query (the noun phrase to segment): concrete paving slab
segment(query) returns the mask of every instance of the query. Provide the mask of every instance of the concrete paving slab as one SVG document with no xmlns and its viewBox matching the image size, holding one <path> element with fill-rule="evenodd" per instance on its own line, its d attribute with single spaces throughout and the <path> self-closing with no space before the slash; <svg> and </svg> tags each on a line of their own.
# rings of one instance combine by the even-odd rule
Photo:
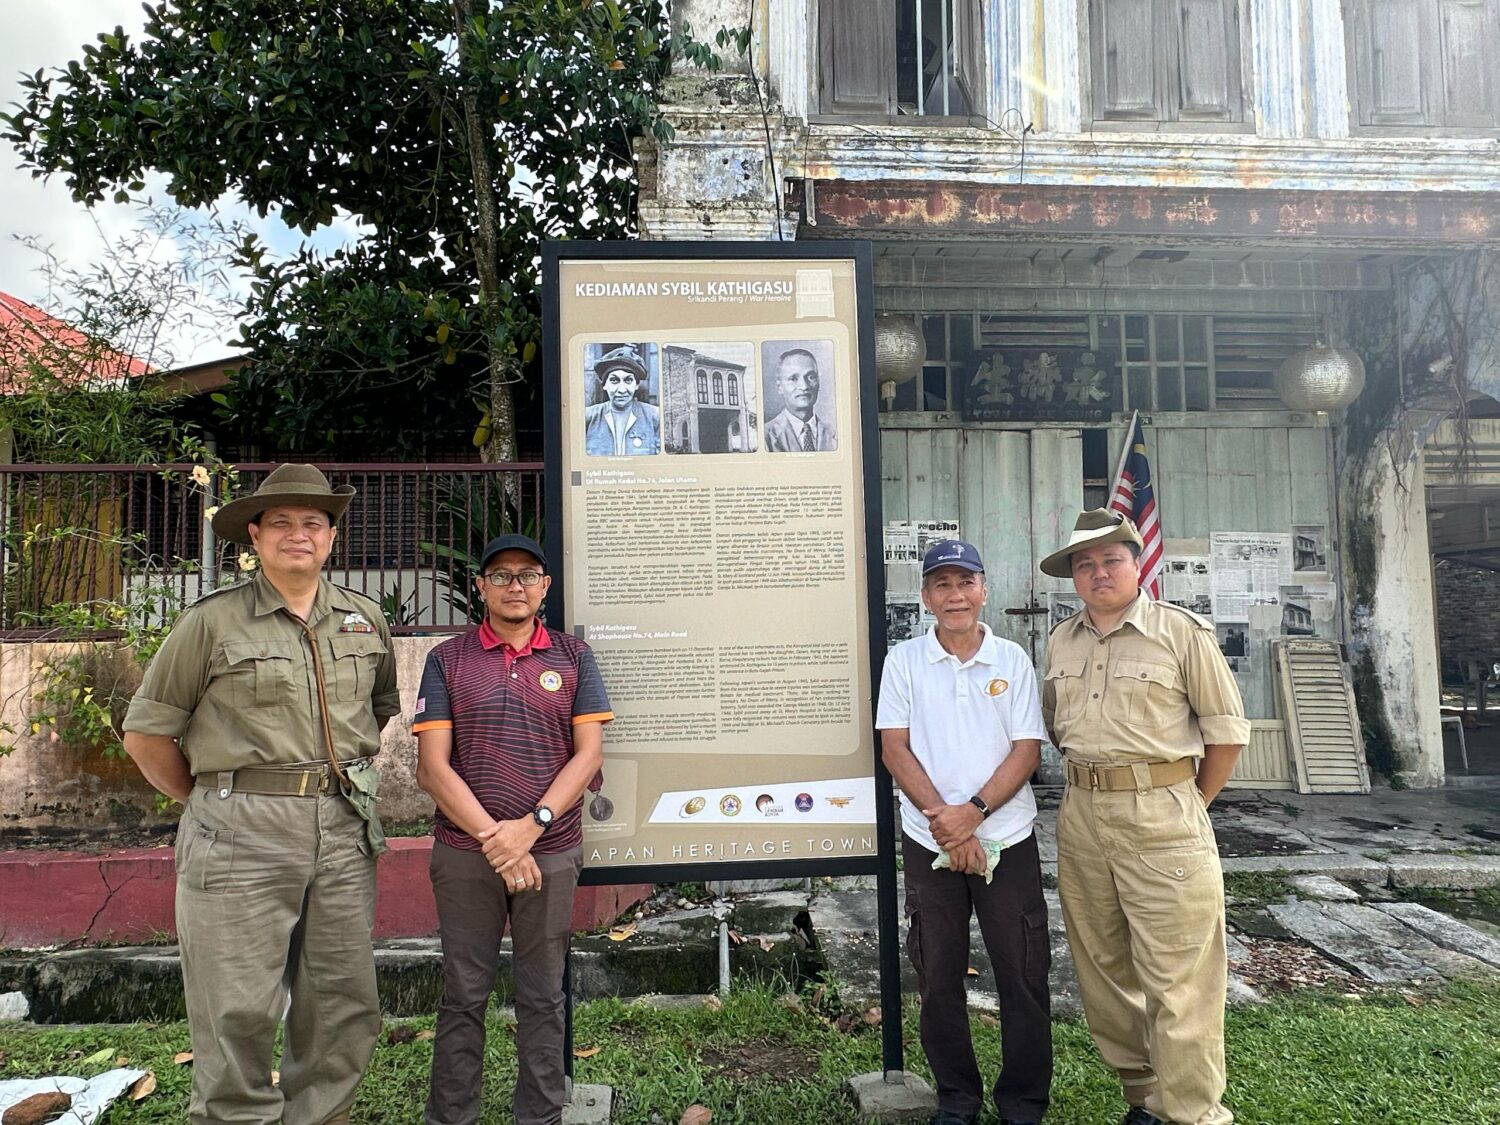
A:
<svg viewBox="0 0 1500 1125">
<path fill-rule="evenodd" d="M 1270 914 L 1297 937 L 1312 944 L 1328 957 L 1373 981 L 1386 984 L 1401 984 L 1432 977 L 1433 971 L 1417 960 L 1397 950 L 1384 947 L 1339 919 L 1331 917 L 1320 904 L 1293 902 L 1271 905 L 1268 909 Z"/>
<path fill-rule="evenodd" d="M 611 1086 L 596 1084 L 572 1085 L 571 1095 L 564 1105 L 562 1115 L 562 1125 L 609 1125 L 612 1113 L 613 1090 Z"/>
<path fill-rule="evenodd" d="M 876 1072 L 855 1076 L 847 1080 L 845 1087 L 854 1100 L 862 1121 L 898 1125 L 902 1123 L 928 1121 L 937 1109 L 937 1097 L 931 1086 L 921 1076 L 905 1071 L 893 1072 Z"/>
<path fill-rule="evenodd" d="M 1416 903 L 1381 903 L 1375 908 L 1409 927 L 1437 945 L 1479 960 L 1494 968 L 1500 968 L 1500 941 L 1451 917 Z"/>
<path fill-rule="evenodd" d="M 1362 898 L 1358 893 L 1336 879 L 1324 874 L 1312 873 L 1294 875 L 1289 881 L 1301 898 L 1332 902 L 1358 902 Z"/>
<path fill-rule="evenodd" d="M 1392 857 L 1389 863 L 1392 882 L 1400 887 L 1443 887 L 1453 889 L 1476 889 L 1500 885 L 1500 856 L 1484 855 L 1417 854 Z"/>
</svg>

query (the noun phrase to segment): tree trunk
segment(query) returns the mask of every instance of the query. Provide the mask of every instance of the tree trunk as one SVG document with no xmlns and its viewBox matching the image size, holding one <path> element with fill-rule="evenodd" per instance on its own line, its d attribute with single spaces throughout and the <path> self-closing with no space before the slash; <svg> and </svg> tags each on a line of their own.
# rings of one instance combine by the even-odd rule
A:
<svg viewBox="0 0 1500 1125">
<path fill-rule="evenodd" d="M 477 227 L 474 239 L 474 257 L 479 286 L 480 320 L 488 354 L 490 433 L 481 450 L 486 462 L 509 462 L 517 460 L 515 410 L 511 384 L 517 376 L 513 360 L 496 331 L 500 321 L 498 302 L 500 271 L 498 252 L 500 219 L 495 194 L 496 187 L 492 146 L 496 122 L 480 112 L 475 82 L 470 78 L 480 62 L 474 58 L 471 36 L 474 20 L 488 15 L 490 0 L 452 0 L 458 54 L 464 128 L 476 200 Z M 508 495 L 515 485 L 507 485 Z"/>
</svg>

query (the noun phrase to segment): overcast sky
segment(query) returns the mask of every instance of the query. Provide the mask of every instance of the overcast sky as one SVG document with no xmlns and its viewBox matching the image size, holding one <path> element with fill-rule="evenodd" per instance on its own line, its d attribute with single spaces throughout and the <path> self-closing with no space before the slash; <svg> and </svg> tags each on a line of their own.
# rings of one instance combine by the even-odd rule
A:
<svg viewBox="0 0 1500 1125">
<path fill-rule="evenodd" d="M 40 256 L 17 239 L 30 236 L 50 245 L 61 261 L 81 268 L 98 259 L 106 239 L 115 238 L 142 222 L 137 208 L 102 202 L 91 211 L 72 201 L 60 177 L 50 182 L 33 179 L 29 171 L 18 167 L 16 151 L 0 141 L 0 290 L 47 308 L 47 281 L 39 270 Z M 118 25 L 137 36 L 146 21 L 140 0 L 0 0 L 0 103 L 8 108 L 21 97 L 19 79 L 41 68 L 59 67 L 80 56 L 82 45 Z M 172 342 L 175 366 L 219 358 L 231 352 L 224 342 L 234 337 L 235 325 L 230 321 L 219 331 L 191 334 Z M 288 252 L 297 246 L 300 238 L 273 217 L 262 220 L 234 201 L 223 201 L 220 215 L 244 220 L 277 252 Z M 342 224 L 315 240 L 319 248 L 329 248 L 351 235 L 352 224 Z M 159 180 L 149 180 L 148 193 L 158 202 L 168 202 Z"/>
</svg>

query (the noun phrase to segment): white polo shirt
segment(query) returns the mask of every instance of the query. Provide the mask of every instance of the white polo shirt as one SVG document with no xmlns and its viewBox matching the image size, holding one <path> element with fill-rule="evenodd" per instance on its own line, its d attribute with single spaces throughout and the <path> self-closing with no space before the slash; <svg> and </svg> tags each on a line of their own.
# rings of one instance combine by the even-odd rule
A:
<svg viewBox="0 0 1500 1125">
<path fill-rule="evenodd" d="M 977 794 L 1009 754 L 1015 739 L 1046 739 L 1034 670 L 1023 648 L 994 634 L 981 622 L 984 638 L 975 656 L 962 663 L 939 644 L 935 631 L 900 643 L 886 655 L 876 720 L 877 729 L 907 728 L 912 751 L 946 804 L 962 804 Z M 979 838 L 1011 845 L 1030 835 L 1037 811 L 1029 781 L 1005 804 L 991 813 L 975 832 Z M 931 835 L 928 820 L 903 791 L 900 795 L 903 832 L 932 852 L 942 851 Z"/>
</svg>

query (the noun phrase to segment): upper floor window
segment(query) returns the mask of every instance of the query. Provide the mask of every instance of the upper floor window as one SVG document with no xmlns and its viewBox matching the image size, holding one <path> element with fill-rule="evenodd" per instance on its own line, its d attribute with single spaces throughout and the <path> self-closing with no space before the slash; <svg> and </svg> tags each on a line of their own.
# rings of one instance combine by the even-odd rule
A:
<svg viewBox="0 0 1500 1125">
<path fill-rule="evenodd" d="M 709 386 L 707 373 L 701 368 L 696 371 L 696 377 L 697 399 L 700 404 L 707 404 L 709 400 Z"/>
<path fill-rule="evenodd" d="M 1354 0 L 1348 40 L 1356 122 L 1361 127 L 1413 127 L 1444 129 L 1493 129 L 1500 124 L 1500 103 L 1497 99 L 1500 62 L 1500 0 Z"/>
<path fill-rule="evenodd" d="M 737 377 L 732 373 L 728 375 L 728 396 L 729 404 L 733 406 L 739 406 L 739 393 Z"/>
<path fill-rule="evenodd" d="M 819 46 L 819 106 L 822 113 L 845 115 L 962 117 L 983 115 L 979 62 L 982 56 L 978 0 L 821 0 L 818 6 Z"/>
<path fill-rule="evenodd" d="M 713 401 L 715 405 L 723 405 L 725 398 L 724 394 L 723 375 L 719 372 L 714 372 L 712 376 L 713 392 Z"/>
<path fill-rule="evenodd" d="M 1238 0 L 1089 0 L 1089 40 L 1093 119 L 1097 121 L 1176 123 L 1214 122 L 1231 124 L 1244 122 Z"/>
</svg>

